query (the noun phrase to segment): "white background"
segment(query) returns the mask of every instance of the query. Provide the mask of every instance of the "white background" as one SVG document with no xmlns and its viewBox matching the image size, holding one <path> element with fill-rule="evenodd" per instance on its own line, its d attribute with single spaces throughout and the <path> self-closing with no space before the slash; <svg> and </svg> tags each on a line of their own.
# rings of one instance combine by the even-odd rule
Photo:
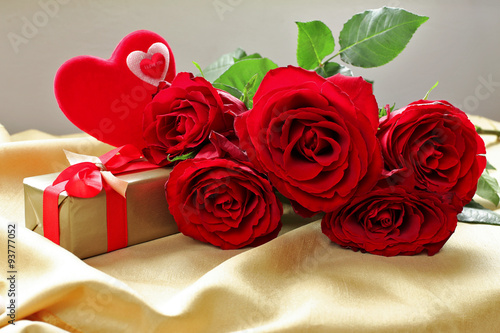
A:
<svg viewBox="0 0 500 333">
<path fill-rule="evenodd" d="M 221 55 L 240 47 L 249 53 L 258 52 L 282 66 L 296 63 L 295 57 L 297 29 L 294 21 L 322 20 L 331 28 L 337 41 L 342 25 L 353 15 L 364 10 L 385 6 L 400 7 L 431 18 L 419 28 L 407 47 L 393 62 L 378 68 L 364 69 L 353 68 L 354 73 L 375 81 L 374 90 L 380 106 L 395 103 L 399 108 L 422 97 L 437 80 L 441 82 L 431 95 L 431 99 L 446 99 L 470 114 L 477 114 L 500 120 L 500 2 L 496 0 L 414 1 L 397 0 L 381 1 L 341 0 L 152 0 L 18 0 L 0 2 L 0 121 L 11 134 L 33 128 L 56 134 L 74 133 L 79 130 L 68 121 L 58 107 L 53 94 L 53 77 L 59 66 L 71 57 L 87 54 L 108 59 L 120 39 L 134 30 L 145 29 L 157 32 L 168 41 L 174 53 L 178 71 L 197 71 L 191 62 L 195 60 L 204 67 Z M 12 43 L 14 34 L 24 39 L 22 43 Z"/>
</svg>

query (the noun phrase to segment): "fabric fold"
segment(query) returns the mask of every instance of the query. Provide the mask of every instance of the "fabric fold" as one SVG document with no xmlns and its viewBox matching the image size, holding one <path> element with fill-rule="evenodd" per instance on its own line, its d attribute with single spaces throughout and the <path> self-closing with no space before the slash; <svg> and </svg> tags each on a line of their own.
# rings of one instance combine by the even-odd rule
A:
<svg viewBox="0 0 500 333">
<path fill-rule="evenodd" d="M 16 306 L 16 325 L 10 325 L 4 305 L 0 310 L 0 332 L 292 332 L 402 332 L 454 331 L 483 332 L 496 331 L 500 325 L 498 310 L 500 306 L 500 246 L 500 226 L 459 223 L 455 233 L 439 253 L 432 257 L 424 255 L 386 258 L 344 249 L 332 243 L 321 233 L 319 221 L 300 221 L 289 212 L 284 216 L 282 233 L 274 240 L 259 247 L 225 251 L 177 234 L 115 251 L 83 261 L 44 238 L 22 227 L 23 221 L 22 179 L 29 176 L 60 171 L 66 167 L 62 148 L 90 155 L 100 155 L 111 148 L 92 139 L 71 138 L 0 144 L 0 244 L 7 244 L 7 224 L 14 223 L 19 227 L 16 236 L 17 301 Z M 486 137 L 488 160 L 494 165 L 500 165 L 500 146 L 493 137 Z M 3 305 L 8 301 L 8 280 L 0 278 L 0 294 Z M 491 121 L 473 117 L 474 122 L 483 128 L 491 128 Z M 0 256 L 0 265 L 6 267 L 6 254 Z"/>
<path fill-rule="evenodd" d="M 498 325 L 497 310 L 500 305 L 500 283 L 497 278 L 500 250 L 492 251 L 500 234 L 497 226 L 459 224 L 456 235 L 437 257 L 424 256 L 387 258 L 345 250 L 325 240 L 316 221 L 295 229 L 260 247 L 233 251 L 223 251 L 178 234 L 82 261 L 38 235 L 26 230 L 19 232 L 19 278 L 18 318 L 30 320 L 58 319 L 52 324 L 67 325 L 83 332 L 139 332 L 161 332 L 165 331 L 190 332 L 230 332 L 251 329 L 255 332 L 280 332 L 305 331 L 318 332 L 345 331 L 353 328 L 384 332 L 407 330 L 422 332 L 431 329 L 442 331 L 491 331 Z M 2 313 L 0 321 L 3 325 L 7 319 Z M 470 241 L 469 234 L 475 234 L 476 241 Z M 2 296 L 6 284 L 2 281 Z M 2 243 L 7 234 L 2 232 Z"/>
</svg>

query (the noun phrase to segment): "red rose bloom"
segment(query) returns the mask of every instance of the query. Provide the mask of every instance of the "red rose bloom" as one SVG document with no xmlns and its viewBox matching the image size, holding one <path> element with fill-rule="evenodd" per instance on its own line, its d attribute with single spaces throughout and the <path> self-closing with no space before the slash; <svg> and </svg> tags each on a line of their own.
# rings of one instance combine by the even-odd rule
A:
<svg viewBox="0 0 500 333">
<path fill-rule="evenodd" d="M 385 256 L 406 255 L 414 255 L 426 250 L 429 255 L 433 255 L 439 251 L 455 230 L 457 223 L 457 214 L 453 206 L 443 202 L 437 194 L 419 190 L 409 191 L 405 187 L 399 185 L 383 188 L 378 188 L 358 197 L 335 212 L 326 214 L 322 220 L 322 232 L 334 242 L 342 246 L 357 250 Z"/>
<path fill-rule="evenodd" d="M 297 213 L 303 216 L 310 216 L 319 211 L 331 211 L 348 201 L 357 192 L 365 192 L 371 189 L 379 179 L 383 164 L 379 146 L 375 135 L 378 125 L 378 107 L 370 84 L 360 78 L 336 75 L 326 80 L 314 72 L 295 67 L 273 69 L 266 74 L 255 95 L 253 109 L 236 118 L 235 127 L 241 146 L 257 169 L 267 174 L 272 184 L 285 196 L 290 199 Z"/>
<path fill-rule="evenodd" d="M 235 249 L 247 246 L 255 246 L 260 245 L 276 237 L 281 228 L 282 205 L 277 198 L 269 181 L 246 165 L 234 160 L 217 158 L 211 159 L 196 159 L 184 160 L 174 167 L 166 184 L 166 193 L 169 209 L 177 224 L 180 232 L 195 239 L 215 245 L 223 249 Z"/>
<path fill-rule="evenodd" d="M 452 192 L 461 200 L 462 204 L 458 204 L 457 211 L 461 211 L 463 205 L 469 203 L 476 191 L 478 180 L 486 165 L 486 158 L 480 154 L 486 154 L 484 142 L 477 133 L 474 126 L 469 120 L 466 114 L 446 101 L 435 101 L 419 100 L 380 119 L 380 129 L 377 135 L 380 140 L 385 163 L 385 173 L 390 184 L 403 184 L 410 188 L 414 187 L 438 193 L 445 193 Z"/>
<path fill-rule="evenodd" d="M 143 135 L 148 147 L 144 149 L 145 156 L 154 163 L 161 165 L 169 164 L 169 159 L 189 153 L 199 148 L 206 142 L 211 130 L 224 134 L 233 131 L 234 116 L 246 111 L 244 104 L 236 98 L 221 90 L 215 89 L 205 78 L 195 77 L 189 73 L 178 73 L 170 86 L 160 91 L 145 108 L 143 122 Z"/>
</svg>

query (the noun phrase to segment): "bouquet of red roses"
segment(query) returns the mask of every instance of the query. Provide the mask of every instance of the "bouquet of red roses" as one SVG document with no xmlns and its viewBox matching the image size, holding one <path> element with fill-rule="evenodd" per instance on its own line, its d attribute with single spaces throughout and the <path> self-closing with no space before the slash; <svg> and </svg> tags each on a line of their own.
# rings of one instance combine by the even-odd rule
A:
<svg viewBox="0 0 500 333">
<path fill-rule="evenodd" d="M 258 54 L 248 55 L 240 50 L 225 56 L 204 71 L 197 65 L 203 78 L 180 72 L 168 87 L 158 92 L 144 112 L 145 156 L 159 165 L 174 165 L 166 186 L 167 202 L 181 232 L 196 239 L 227 249 L 259 245 L 277 236 L 281 226 L 282 207 L 275 191 L 288 199 L 297 214 L 307 218 L 323 212 L 322 230 L 332 241 L 346 247 L 381 255 L 416 254 L 426 250 L 429 255 L 437 253 L 454 231 L 457 224 L 457 215 L 475 194 L 478 181 L 486 165 L 485 145 L 464 112 L 445 101 L 420 100 L 394 112 L 387 106 L 381 110 L 385 114 L 379 118 L 379 108 L 372 90 L 372 84 L 360 77 L 354 77 L 348 68 L 324 58 L 334 51 L 334 41 L 328 28 L 320 21 L 298 23 L 299 35 L 297 58 L 300 67 L 280 67 Z M 379 66 L 391 60 L 403 49 L 415 30 L 427 19 L 399 9 L 385 8 L 356 15 L 346 24 L 340 35 L 340 54 L 344 62 L 363 67 Z M 391 52 L 380 48 L 380 43 L 391 44 Z M 369 52 L 373 56 L 367 60 L 360 56 Z M 354 41 L 350 31 L 360 31 Z"/>
<path fill-rule="evenodd" d="M 205 79 L 180 72 L 169 88 L 161 91 L 148 106 L 145 113 L 146 155 L 158 163 L 173 160 L 170 156 L 188 155 L 195 151 L 195 157 L 176 163 L 165 188 L 169 207 L 182 233 L 225 249 L 258 245 L 277 236 L 281 226 L 281 204 L 274 193 L 273 188 L 289 199 L 297 214 L 308 217 L 323 212 L 322 231 L 333 241 L 344 246 L 384 255 L 413 254 L 426 250 L 432 255 L 442 247 L 456 227 L 458 214 L 475 193 L 478 179 L 486 165 L 484 144 L 465 114 L 445 101 L 417 101 L 400 110 L 390 112 L 379 120 L 377 104 L 369 83 L 359 77 L 351 77 L 340 74 L 325 79 L 312 71 L 290 66 L 268 71 L 253 99 L 253 108 L 247 111 L 241 102 L 212 87 Z M 180 94 L 179 81 L 183 82 L 184 90 Z"/>
<path fill-rule="evenodd" d="M 338 55 L 345 64 L 366 68 L 384 65 L 396 57 L 405 47 L 418 27 L 428 19 L 397 8 L 384 8 L 354 15 L 344 26 L 338 39 L 340 50 L 334 54 L 335 40 L 329 28 L 320 21 L 298 22 L 297 66 L 281 67 L 257 53 L 249 55 L 240 49 L 223 56 L 204 70 L 196 63 L 200 76 L 184 72 L 175 74 L 174 60 L 168 45 L 162 38 L 147 32 L 140 32 L 124 39 L 111 58 L 98 73 L 89 73 L 93 77 L 111 69 L 113 80 L 126 72 L 129 79 L 110 83 L 115 91 L 104 93 L 96 87 L 94 93 L 107 103 L 91 104 L 77 94 L 60 94 L 59 103 L 64 111 L 71 104 L 70 116 L 91 134 L 112 144 L 131 141 L 154 165 L 173 167 L 165 188 L 169 209 L 181 233 L 227 250 L 260 245 L 278 236 L 282 225 L 283 201 L 292 206 L 296 214 L 305 217 L 322 216 L 321 230 L 332 241 L 344 247 L 387 256 L 416 254 L 425 251 L 430 255 L 437 253 L 456 229 L 458 215 L 477 193 L 484 196 L 486 186 L 478 186 L 478 182 L 487 183 L 496 195 L 500 190 L 496 181 L 483 172 L 487 164 L 484 143 L 465 113 L 446 101 L 421 99 L 397 110 L 387 106 L 379 108 L 370 81 L 354 76 L 351 69 L 332 60 Z M 73 76 L 64 72 L 58 74 L 56 91 L 78 88 L 71 80 Z M 107 116 L 99 121 L 97 135 L 93 132 L 97 125 L 84 115 L 88 109 Z M 88 67 L 97 61 L 90 58 Z"/>
</svg>

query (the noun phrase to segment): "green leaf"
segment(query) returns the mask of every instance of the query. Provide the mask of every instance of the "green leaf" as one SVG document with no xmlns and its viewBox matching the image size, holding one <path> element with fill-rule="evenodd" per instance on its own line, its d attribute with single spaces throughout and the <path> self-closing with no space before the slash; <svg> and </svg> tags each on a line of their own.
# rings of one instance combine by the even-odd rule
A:
<svg viewBox="0 0 500 333">
<path fill-rule="evenodd" d="M 379 118 L 381 118 L 387 115 L 387 111 L 386 108 L 380 108 L 379 111 Z"/>
<path fill-rule="evenodd" d="M 427 100 L 429 95 L 432 90 L 433 90 L 438 86 L 439 82 L 438 80 L 427 92 L 423 99 L 423 100 Z"/>
<path fill-rule="evenodd" d="M 197 62 L 193 61 L 192 62 L 199 71 L 201 76 L 204 77 L 205 77 L 202 69 L 201 68 L 201 67 Z"/>
<path fill-rule="evenodd" d="M 457 216 L 458 220 L 462 222 L 473 223 L 480 223 L 496 225 L 500 225 L 500 215 L 490 210 L 483 208 L 478 208 L 464 207 L 462 212 Z"/>
<path fill-rule="evenodd" d="M 428 17 L 417 15 L 398 8 L 392 8 L 384 7 L 376 10 L 369 10 L 359 14 L 354 15 L 344 26 L 340 33 L 339 42 L 341 49 L 339 52 L 343 61 L 352 65 L 367 68 L 380 66 L 387 63 L 392 60 L 404 49 L 414 33 L 420 25 L 427 21 Z"/>
<path fill-rule="evenodd" d="M 248 55 L 238 59 L 239 58 L 235 58 L 233 59 L 235 63 L 239 61 L 251 59 L 255 59 L 264 58 L 258 53 L 255 53 Z"/>
<path fill-rule="evenodd" d="M 246 106 L 248 107 L 249 103 L 250 105 L 249 91 L 250 91 L 254 88 L 258 75 L 259 74 L 255 74 L 247 83 L 244 88 L 243 95 L 241 99 Z"/>
<path fill-rule="evenodd" d="M 339 64 L 335 62 L 328 62 L 321 66 L 316 69 L 317 73 L 323 77 L 327 78 L 339 73 L 348 76 L 353 76 L 352 70 L 347 67 Z"/>
<path fill-rule="evenodd" d="M 466 205 L 464 206 L 470 208 L 483 209 L 487 209 L 485 208 L 480 204 L 474 200 L 472 200 Z"/>
<path fill-rule="evenodd" d="M 168 154 L 167 159 L 169 162 L 182 161 L 193 158 L 196 156 L 199 151 L 199 149 L 192 151 L 183 155 L 180 155 L 175 157 L 171 159 L 169 155 Z"/>
<path fill-rule="evenodd" d="M 223 90 L 229 93 L 235 97 L 241 100 L 243 97 L 243 92 L 236 88 L 226 84 L 218 83 L 214 83 L 213 85 L 215 88 Z"/>
<path fill-rule="evenodd" d="M 321 65 L 323 59 L 334 51 L 335 44 L 333 35 L 330 29 L 325 24 L 320 21 L 312 21 L 310 22 L 296 22 L 298 29 L 297 60 L 298 65 L 303 68 L 311 70 Z"/>
<path fill-rule="evenodd" d="M 491 202 L 496 206 L 498 206 L 500 199 L 498 193 L 500 193 L 500 188 L 497 180 L 490 175 L 486 172 L 483 172 L 478 182 L 476 194 L 485 199 Z"/>
<path fill-rule="evenodd" d="M 222 55 L 218 60 L 208 66 L 203 70 L 205 77 L 208 81 L 213 82 L 223 73 L 231 66 L 235 63 L 235 59 L 239 60 L 240 59 L 247 56 L 246 52 L 240 48 L 238 48 L 233 52 Z"/>
<path fill-rule="evenodd" d="M 488 162 L 490 161 L 487 161 L 486 168 L 484 169 L 489 170 L 497 170 L 493 165 Z"/>
<path fill-rule="evenodd" d="M 220 84 L 231 87 L 238 90 L 240 92 L 240 96 L 235 96 L 232 92 L 225 89 L 224 90 L 232 94 L 236 97 L 241 99 L 242 92 L 245 91 L 245 88 L 248 82 L 256 75 L 255 83 L 252 88 L 247 90 L 247 98 L 250 104 L 246 106 L 250 108 L 252 107 L 252 99 L 265 74 L 270 70 L 278 67 L 276 64 L 267 58 L 262 58 L 260 59 L 251 59 L 239 61 L 234 64 L 217 79 L 213 84 Z"/>
</svg>

